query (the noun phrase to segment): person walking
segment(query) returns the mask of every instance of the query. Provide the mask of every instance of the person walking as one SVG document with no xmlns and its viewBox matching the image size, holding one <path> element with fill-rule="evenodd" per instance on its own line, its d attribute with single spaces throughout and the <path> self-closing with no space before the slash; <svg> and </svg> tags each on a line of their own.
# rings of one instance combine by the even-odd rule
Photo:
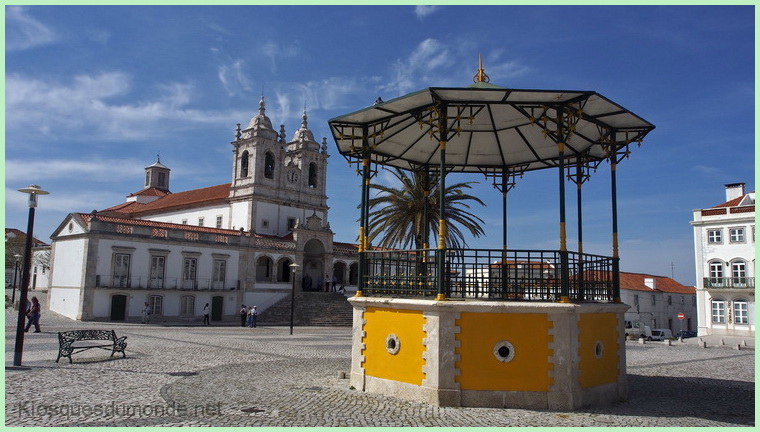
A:
<svg viewBox="0 0 760 432">
<path fill-rule="evenodd" d="M 245 327 L 248 313 L 248 310 L 245 305 L 243 305 L 241 306 L 240 315 L 241 323 L 241 327 Z"/>
<path fill-rule="evenodd" d="M 144 307 L 142 311 L 142 323 L 145 324 L 149 322 L 149 317 L 151 313 L 151 309 L 148 302 L 144 302 Z"/>
<path fill-rule="evenodd" d="M 204 316 L 204 325 L 210 325 L 210 310 L 209 303 L 206 303 L 204 307 L 204 312 L 203 310 Z"/>
<path fill-rule="evenodd" d="M 31 306 L 29 307 L 27 312 L 28 322 L 25 328 L 25 332 L 28 332 L 31 326 L 34 325 L 35 327 L 35 333 L 39 333 L 40 329 L 39 322 L 41 314 L 41 307 L 39 301 L 36 296 L 31 298 Z"/>
</svg>

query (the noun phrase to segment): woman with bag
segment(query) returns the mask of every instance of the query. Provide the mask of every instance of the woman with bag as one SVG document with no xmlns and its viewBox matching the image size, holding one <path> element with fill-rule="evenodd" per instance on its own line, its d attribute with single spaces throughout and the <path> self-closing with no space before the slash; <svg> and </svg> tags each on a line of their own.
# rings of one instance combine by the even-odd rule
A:
<svg viewBox="0 0 760 432">
<path fill-rule="evenodd" d="M 40 329 L 39 322 L 41 314 L 41 309 L 39 301 L 36 296 L 31 299 L 32 303 L 31 306 L 27 312 L 28 322 L 25 328 L 25 332 L 28 332 L 31 326 L 34 325 L 35 327 L 35 333 L 39 333 Z"/>
</svg>

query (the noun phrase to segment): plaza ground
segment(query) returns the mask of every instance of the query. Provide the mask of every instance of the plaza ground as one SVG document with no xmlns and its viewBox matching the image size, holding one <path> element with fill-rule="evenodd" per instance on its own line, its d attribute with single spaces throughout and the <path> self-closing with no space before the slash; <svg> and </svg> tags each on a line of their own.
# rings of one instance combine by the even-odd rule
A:
<svg viewBox="0 0 760 432">
<path fill-rule="evenodd" d="M 424 426 L 647 426 L 755 426 L 755 341 L 727 338 L 706 337 L 707 348 L 700 347 L 696 338 L 668 345 L 661 342 L 626 342 L 629 400 L 605 406 L 562 412 L 505 409 L 439 407 L 353 390 L 343 375 L 350 372 L 351 328 L 296 327 L 290 336 L 288 327 L 241 328 L 230 323 L 210 327 L 74 321 L 48 311 L 42 313 L 42 333 L 26 333 L 22 367 L 12 368 L 17 311 L 6 309 L 5 426 Z M 127 335 L 127 358 L 110 357 L 107 351 L 91 350 L 56 363 L 58 348 L 57 331 L 89 328 L 115 330 L 118 336 Z"/>
</svg>

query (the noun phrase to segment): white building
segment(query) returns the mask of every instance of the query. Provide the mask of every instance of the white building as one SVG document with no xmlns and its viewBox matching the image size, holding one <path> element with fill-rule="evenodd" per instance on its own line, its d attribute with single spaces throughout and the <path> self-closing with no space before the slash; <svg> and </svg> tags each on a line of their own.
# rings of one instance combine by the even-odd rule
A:
<svg viewBox="0 0 760 432">
<path fill-rule="evenodd" d="M 652 328 L 663 328 L 670 329 L 674 335 L 681 330 L 696 331 L 697 323 L 697 306 L 695 288 L 683 285 L 668 277 L 637 273 L 620 272 L 621 298 L 622 302 L 632 307 L 625 314 L 625 321 L 640 321 Z M 683 314 L 683 320 L 678 319 L 679 314 Z"/>
<path fill-rule="evenodd" d="M 327 151 L 326 139 L 320 144 L 315 141 L 304 112 L 301 126 L 287 143 L 283 125 L 277 133 L 266 114 L 263 96 L 257 113 L 243 130 L 238 123 L 232 145 L 231 183 L 176 193 L 169 191 L 170 169 L 159 161 L 145 168 L 144 188 L 127 196 L 126 202 L 98 212 L 70 214 L 53 233 L 49 298 L 50 309 L 69 317 L 82 320 L 99 319 L 121 320 L 138 318 L 146 302 L 150 304 L 157 319 L 199 320 L 206 302 L 211 306 L 211 320 L 227 320 L 236 316 L 242 304 L 257 305 L 260 311 L 288 295 L 294 285 L 299 289 L 318 290 L 334 278 L 349 290 L 356 285 L 358 258 L 356 245 L 335 243 L 329 223 L 326 191 Z M 293 262 L 299 266 L 295 274 L 291 273 Z"/>
<path fill-rule="evenodd" d="M 755 192 L 745 193 L 744 183 L 726 184 L 726 202 L 710 208 L 694 210 L 692 224 L 694 231 L 695 257 L 696 270 L 698 317 L 698 332 L 700 336 L 712 334 L 744 336 L 754 336 L 755 324 Z"/>
</svg>

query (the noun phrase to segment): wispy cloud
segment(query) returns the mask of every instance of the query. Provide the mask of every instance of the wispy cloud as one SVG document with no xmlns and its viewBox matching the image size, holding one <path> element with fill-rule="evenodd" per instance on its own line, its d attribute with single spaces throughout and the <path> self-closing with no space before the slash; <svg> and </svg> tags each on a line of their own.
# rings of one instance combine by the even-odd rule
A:
<svg viewBox="0 0 760 432">
<path fill-rule="evenodd" d="M 7 51 L 13 51 L 24 50 L 56 42 L 57 36 L 54 31 L 28 14 L 28 8 L 20 6 L 8 6 L 6 9 L 6 32 L 5 37 L 6 43 L 5 47 Z"/>
<path fill-rule="evenodd" d="M 100 74 L 75 76 L 70 82 L 61 83 L 51 80 L 31 79 L 17 75 L 9 75 L 6 79 L 6 117 L 7 133 L 17 138 L 34 141 L 55 139 L 64 135 L 69 139 L 81 139 L 105 141 L 131 141 L 162 137 L 182 131 L 222 124 L 230 118 L 231 114 L 188 108 L 195 88 L 190 84 L 167 83 L 156 86 L 154 99 L 140 100 L 130 103 L 120 103 L 121 99 L 134 95 L 130 75 L 119 72 L 105 72 Z"/>
<path fill-rule="evenodd" d="M 417 5 L 414 10 L 415 14 L 419 19 L 423 19 L 441 9 L 441 6 L 425 5 Z"/>
<path fill-rule="evenodd" d="M 246 73 L 245 66 L 245 61 L 241 59 L 238 59 L 229 64 L 220 65 L 218 69 L 218 76 L 228 95 L 231 96 L 238 94 L 241 90 L 244 92 L 250 92 L 252 88 L 251 82 Z"/>
<path fill-rule="evenodd" d="M 40 158 L 36 159 L 6 159 L 5 164 L 5 178 L 7 183 L 15 182 L 30 178 L 41 182 L 59 179 L 64 179 L 68 180 L 77 179 L 85 180 L 89 182 L 117 182 L 139 178 L 145 166 L 145 162 L 130 158 L 124 159 L 106 159 L 102 158 L 86 159 L 55 159 Z"/>
<path fill-rule="evenodd" d="M 431 73 L 441 73 L 440 68 L 451 63 L 449 60 L 449 51 L 448 47 L 436 39 L 428 38 L 420 43 L 410 55 L 405 59 L 401 59 L 395 62 L 393 66 L 392 76 L 389 83 L 381 88 L 391 93 L 393 97 L 402 95 L 417 87 L 419 81 L 428 82 L 433 81 L 430 77 Z"/>
</svg>

